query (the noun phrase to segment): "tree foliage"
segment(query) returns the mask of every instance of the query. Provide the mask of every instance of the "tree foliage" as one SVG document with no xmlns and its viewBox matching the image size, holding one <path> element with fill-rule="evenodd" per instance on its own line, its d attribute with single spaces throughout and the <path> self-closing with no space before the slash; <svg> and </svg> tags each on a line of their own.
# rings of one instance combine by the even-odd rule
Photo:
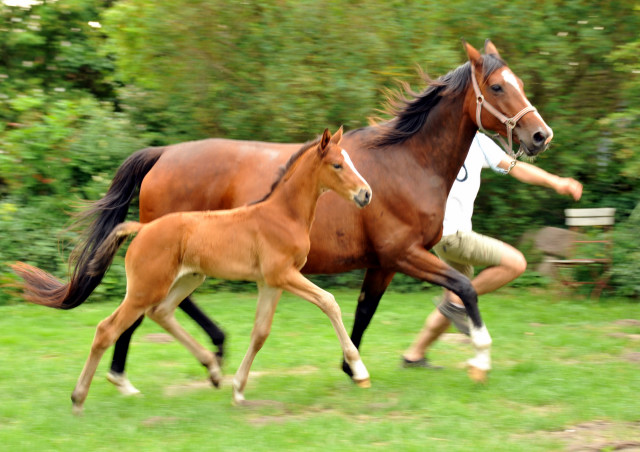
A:
<svg viewBox="0 0 640 452">
<path fill-rule="evenodd" d="M 118 163 L 139 147 L 216 136 L 257 140 L 304 141 L 322 127 L 344 125 L 348 130 L 364 125 L 384 107 L 386 91 L 402 80 L 421 90 L 418 66 L 435 78 L 465 62 L 460 37 L 479 47 L 486 38 L 491 38 L 516 74 L 523 79 L 528 96 L 556 133 L 552 146 L 536 163 L 549 171 L 579 179 L 586 186 L 581 207 L 616 206 L 621 225 L 639 202 L 640 88 L 639 38 L 640 18 L 638 2 L 541 0 L 534 5 L 521 0 L 485 2 L 454 0 L 447 2 L 404 0 L 339 1 L 335 0 L 250 0 L 239 2 L 216 0 L 175 0 L 167 3 L 148 0 L 47 0 L 28 9 L 0 4 L 0 238 L 3 262 L 28 258 L 64 276 L 64 259 L 59 258 L 53 239 L 81 199 L 95 200 L 104 192 Z M 479 230 L 514 243 L 524 231 L 540 225 L 562 225 L 564 208 L 573 203 L 547 190 L 515 183 L 509 178 L 488 174 L 476 206 L 474 225 Z M 613 278 L 621 292 L 635 265 L 625 269 L 627 277 Z M 12 278 L 0 269 L 0 284 Z"/>
</svg>

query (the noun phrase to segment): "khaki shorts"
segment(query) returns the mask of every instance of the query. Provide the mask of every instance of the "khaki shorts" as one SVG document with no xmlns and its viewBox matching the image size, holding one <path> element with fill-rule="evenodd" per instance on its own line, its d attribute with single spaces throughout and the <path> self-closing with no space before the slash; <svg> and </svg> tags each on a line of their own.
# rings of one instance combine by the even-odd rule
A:
<svg viewBox="0 0 640 452">
<path fill-rule="evenodd" d="M 433 251 L 437 254 L 439 258 L 466 276 L 471 279 L 474 273 L 474 266 L 486 267 L 499 265 L 501 260 L 504 248 L 504 244 L 499 240 L 470 231 L 468 232 L 460 231 L 443 237 L 440 242 L 433 247 Z"/>
</svg>

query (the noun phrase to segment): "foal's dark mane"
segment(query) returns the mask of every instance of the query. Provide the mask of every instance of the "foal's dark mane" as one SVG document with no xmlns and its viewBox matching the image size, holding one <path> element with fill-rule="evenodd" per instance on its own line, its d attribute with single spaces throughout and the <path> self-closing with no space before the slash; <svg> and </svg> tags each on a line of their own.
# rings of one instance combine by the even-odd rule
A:
<svg viewBox="0 0 640 452">
<path fill-rule="evenodd" d="M 443 97 L 460 95 L 466 90 L 470 80 L 470 62 L 466 63 L 435 80 L 430 79 L 427 74 L 421 74 L 428 86 L 422 93 L 413 92 L 406 83 L 403 86 L 405 93 L 392 94 L 388 99 L 388 112 L 395 117 L 391 120 L 380 125 L 381 134 L 372 139 L 370 146 L 375 147 L 381 147 L 399 144 L 410 138 L 422 129 L 430 113 Z M 496 70 L 507 65 L 498 55 L 486 54 L 483 58 L 483 75 L 485 79 Z"/>
<path fill-rule="evenodd" d="M 320 143 L 321 135 L 315 139 L 307 142 L 303 144 L 301 148 L 292 155 L 287 162 L 287 163 L 279 168 L 278 173 L 275 180 L 270 188 L 269 192 L 262 198 L 258 200 L 252 202 L 247 205 L 252 205 L 260 203 L 264 201 L 269 198 L 275 189 L 285 177 L 289 170 L 300 157 L 309 149 Z"/>
</svg>

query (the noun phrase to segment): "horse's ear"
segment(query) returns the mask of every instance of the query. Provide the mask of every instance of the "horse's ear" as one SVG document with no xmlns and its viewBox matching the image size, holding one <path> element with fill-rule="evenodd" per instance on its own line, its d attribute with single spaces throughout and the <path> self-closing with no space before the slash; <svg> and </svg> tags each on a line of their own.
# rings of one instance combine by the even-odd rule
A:
<svg viewBox="0 0 640 452">
<path fill-rule="evenodd" d="M 462 42 L 470 62 L 476 67 L 478 68 L 482 66 L 482 56 L 478 50 L 477 50 L 463 39 Z"/>
<path fill-rule="evenodd" d="M 343 132 L 343 126 L 341 126 L 334 134 L 331 139 L 332 142 L 337 145 L 339 144 L 342 138 Z"/>
<path fill-rule="evenodd" d="M 500 57 L 499 53 L 497 49 L 490 39 L 486 39 L 484 47 L 484 53 L 487 54 L 496 55 L 494 56 Z"/>
<path fill-rule="evenodd" d="M 322 137 L 320 141 L 320 145 L 318 149 L 321 158 L 323 158 L 325 155 L 327 151 L 327 147 L 329 143 L 331 140 L 331 134 L 328 128 L 324 130 Z"/>
</svg>

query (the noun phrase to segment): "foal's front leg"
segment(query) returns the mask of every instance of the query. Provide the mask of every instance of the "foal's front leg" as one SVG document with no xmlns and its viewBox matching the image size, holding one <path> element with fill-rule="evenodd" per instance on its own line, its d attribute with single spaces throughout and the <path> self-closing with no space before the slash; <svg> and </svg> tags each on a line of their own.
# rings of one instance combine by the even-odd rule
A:
<svg viewBox="0 0 640 452">
<path fill-rule="evenodd" d="M 264 344 L 270 332 L 272 323 L 276 308 L 278 302 L 282 293 L 282 289 L 271 287 L 262 282 L 258 282 L 258 299 L 253 330 L 252 331 L 250 344 L 246 354 L 233 380 L 233 404 L 240 404 L 245 400 L 244 395 L 244 391 L 247 381 L 250 368 L 255 357 Z"/>
<path fill-rule="evenodd" d="M 344 358 L 352 372 L 352 379 L 359 386 L 365 388 L 370 387 L 370 377 L 368 372 L 360 357 L 358 350 L 349 337 L 342 320 L 340 308 L 332 294 L 320 288 L 307 279 L 298 270 L 292 270 L 286 276 L 280 286 L 283 289 L 301 297 L 311 302 L 319 307 L 329 318 L 336 332 L 344 354 Z"/>
</svg>

